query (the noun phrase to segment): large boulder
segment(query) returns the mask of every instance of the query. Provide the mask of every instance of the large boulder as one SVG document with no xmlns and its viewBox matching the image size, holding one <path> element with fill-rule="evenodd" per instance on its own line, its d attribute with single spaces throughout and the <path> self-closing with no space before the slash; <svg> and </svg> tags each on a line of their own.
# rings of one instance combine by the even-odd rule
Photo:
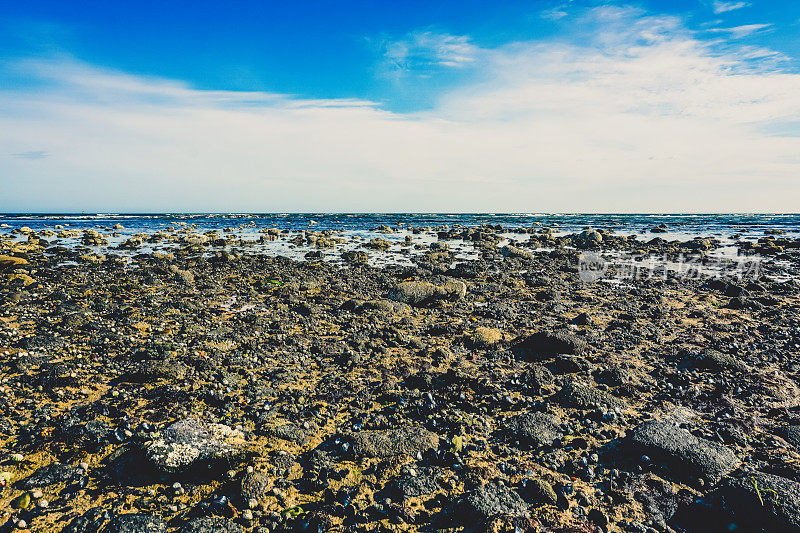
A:
<svg viewBox="0 0 800 533">
<path fill-rule="evenodd" d="M 506 431 L 509 436 L 519 441 L 522 445 L 535 448 L 539 447 L 552 446 L 555 440 L 563 436 L 563 432 L 561 428 L 561 420 L 554 415 L 548 413 L 538 412 L 526 413 L 514 416 L 509 419 L 506 424 Z"/>
<path fill-rule="evenodd" d="M 159 516 L 153 516 L 141 513 L 116 514 L 101 532 L 104 533 L 161 533 L 166 531 L 167 525 L 165 521 Z"/>
<path fill-rule="evenodd" d="M 179 529 L 177 533 L 241 533 L 244 531 L 242 527 L 228 518 L 216 516 L 211 516 L 192 519 Z"/>
<path fill-rule="evenodd" d="M 472 345 L 478 348 L 487 348 L 497 344 L 503 340 L 504 336 L 503 332 L 499 329 L 486 327 L 477 327 L 470 337 L 470 341 Z"/>
<path fill-rule="evenodd" d="M 447 282 L 443 285 L 436 285 L 432 283 L 420 281 L 409 281 L 400 283 L 390 291 L 388 296 L 390 300 L 408 304 L 412 306 L 424 306 L 442 300 L 458 300 L 464 297 L 466 293 L 466 286 L 463 282 L 455 280 Z"/>
<path fill-rule="evenodd" d="M 387 457 L 405 454 L 412 456 L 419 452 L 438 448 L 439 442 L 438 436 L 420 427 L 408 426 L 389 430 L 374 430 L 362 431 L 351 436 L 352 452 L 357 456 L 364 457 Z"/>
<path fill-rule="evenodd" d="M 587 347 L 587 342 L 582 338 L 567 331 L 560 331 L 550 332 L 542 331 L 515 341 L 512 347 L 513 353 L 522 359 L 535 361 L 555 356 L 561 354 L 581 354 L 585 352 Z"/>
<path fill-rule="evenodd" d="M 625 402 L 621 399 L 614 396 L 591 385 L 578 382 L 570 382 L 555 395 L 555 400 L 565 407 L 570 407 L 580 409 L 591 409 L 601 406 L 605 406 L 609 408 L 622 408 L 626 407 Z"/>
<path fill-rule="evenodd" d="M 627 443 L 635 454 L 647 455 L 656 463 L 668 467 L 676 478 L 701 477 L 713 483 L 738 467 L 740 461 L 729 447 L 697 437 L 688 431 L 666 421 L 651 420 L 640 424 L 629 433 Z"/>
<path fill-rule="evenodd" d="M 16 256 L 0 255 L 0 271 L 6 270 L 10 270 L 18 267 L 22 267 L 28 265 L 28 261 L 23 258 L 17 257 Z"/>
<path fill-rule="evenodd" d="M 242 432 L 221 424 L 210 423 L 191 418 L 176 422 L 165 429 L 149 444 L 145 448 L 145 452 L 149 460 L 162 471 L 169 473 L 181 471 L 199 463 L 208 463 L 223 460 L 227 461 L 241 455 L 246 445 L 246 441 Z"/>
<path fill-rule="evenodd" d="M 471 527 L 480 526 L 487 523 L 491 518 L 502 515 L 516 517 L 522 517 L 528 514 L 528 505 L 519 494 L 505 486 L 497 483 L 490 483 L 479 487 L 467 493 L 457 501 L 453 510 L 453 515 L 460 525 Z"/>
<path fill-rule="evenodd" d="M 59 463 L 53 463 L 46 466 L 40 467 L 21 483 L 21 487 L 26 490 L 30 490 L 36 488 L 47 487 L 54 484 L 71 482 L 80 477 L 80 470 L 78 466 Z"/>
<path fill-rule="evenodd" d="M 778 476 L 757 472 L 751 472 L 729 477 L 722 481 L 711 497 L 719 509 L 731 513 L 735 521 L 742 531 L 775 531 L 800 533 L 800 483 Z"/>
</svg>

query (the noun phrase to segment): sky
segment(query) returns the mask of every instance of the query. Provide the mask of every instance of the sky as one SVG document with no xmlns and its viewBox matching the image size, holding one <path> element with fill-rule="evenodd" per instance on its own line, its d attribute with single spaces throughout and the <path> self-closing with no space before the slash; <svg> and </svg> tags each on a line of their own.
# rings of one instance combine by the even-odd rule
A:
<svg viewBox="0 0 800 533">
<path fill-rule="evenodd" d="M 36 1 L 0 3 L 0 212 L 798 212 L 800 204 L 800 2 L 785 0 L 688 0 L 625 2 L 570 0 L 402 2 L 182 2 Z"/>
</svg>

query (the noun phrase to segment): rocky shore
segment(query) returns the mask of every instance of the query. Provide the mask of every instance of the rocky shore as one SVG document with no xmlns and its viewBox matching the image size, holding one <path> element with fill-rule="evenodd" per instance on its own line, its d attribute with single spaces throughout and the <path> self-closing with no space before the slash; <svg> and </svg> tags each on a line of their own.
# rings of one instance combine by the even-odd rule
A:
<svg viewBox="0 0 800 533">
<path fill-rule="evenodd" d="M 587 254 L 692 258 L 697 271 L 721 244 L 711 236 L 678 243 L 650 235 L 645 239 L 592 230 L 558 236 L 544 229 L 480 228 L 415 228 L 401 241 L 375 237 L 354 248 L 337 232 L 289 232 L 265 229 L 253 243 L 227 232 L 194 233 L 189 229 L 138 235 L 109 246 L 109 231 L 13 229 L 0 237 L 0 531 L 26 530 L 77 533 L 399 531 L 558 532 L 800 531 L 800 240 L 778 235 L 738 245 L 741 253 L 765 258 L 755 270 L 724 277 L 669 271 L 612 279 L 624 266 L 604 264 L 603 279 L 588 281 L 582 274 Z M 301 260 L 252 253 L 255 244 L 276 241 L 309 247 Z M 393 250 L 411 260 L 377 267 L 369 259 Z M 170 243 L 169 250 L 144 250 L 148 243 Z M 323 251 L 336 255 L 338 262 L 325 261 Z"/>
</svg>

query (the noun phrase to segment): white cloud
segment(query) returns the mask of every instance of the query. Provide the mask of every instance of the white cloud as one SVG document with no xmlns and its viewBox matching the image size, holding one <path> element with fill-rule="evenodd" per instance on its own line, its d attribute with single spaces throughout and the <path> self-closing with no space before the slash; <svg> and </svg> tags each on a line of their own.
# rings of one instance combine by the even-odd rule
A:
<svg viewBox="0 0 800 533">
<path fill-rule="evenodd" d="M 462 67 L 475 61 L 478 48 L 470 42 L 468 37 L 430 31 L 411 32 L 402 39 L 386 43 L 385 58 L 391 67 L 403 71 L 427 72 L 436 67 Z"/>
<path fill-rule="evenodd" d="M 728 1 L 714 0 L 713 5 L 713 9 L 714 13 L 718 14 L 731 11 L 740 9 L 749 6 L 749 2 L 740 1 L 736 1 L 732 2 Z"/>
<path fill-rule="evenodd" d="M 726 33 L 730 34 L 732 38 L 741 38 L 746 37 L 758 32 L 772 28 L 773 24 L 751 24 L 747 25 L 743 25 L 725 28 L 712 28 L 707 31 L 718 33 Z"/>
<path fill-rule="evenodd" d="M 569 15 L 565 8 L 568 6 L 564 5 L 561 5 L 540 12 L 540 17 L 544 19 L 557 21 Z"/>
<path fill-rule="evenodd" d="M 470 52 L 432 53 L 429 62 L 470 62 L 482 78 L 442 93 L 431 111 L 394 114 L 373 103 L 356 100 L 305 100 L 284 95 L 197 90 L 180 83 L 110 72 L 63 58 L 55 62 L 28 61 L 15 65 L 38 89 L 0 89 L 0 142 L 8 156 L 0 154 L 1 208 L 43 210 L 349 211 L 796 211 L 800 190 L 800 138 L 773 134 L 800 116 L 800 75 L 779 70 L 769 58 L 771 51 L 699 41 L 674 17 L 649 17 L 640 12 L 608 8 L 594 11 L 581 23 L 596 28 L 580 43 L 530 41 L 485 50 L 455 35 L 449 42 L 467 44 Z M 41 159 L 12 156 L 38 152 L 49 154 Z"/>
</svg>

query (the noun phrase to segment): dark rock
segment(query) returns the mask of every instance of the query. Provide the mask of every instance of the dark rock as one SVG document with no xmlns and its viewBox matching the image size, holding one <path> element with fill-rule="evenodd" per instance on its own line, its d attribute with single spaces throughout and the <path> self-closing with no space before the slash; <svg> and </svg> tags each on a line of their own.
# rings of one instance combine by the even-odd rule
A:
<svg viewBox="0 0 800 533">
<path fill-rule="evenodd" d="M 110 515 L 107 510 L 97 507 L 89 510 L 72 520 L 62 531 L 62 533 L 98 533 L 106 521 L 110 519 Z"/>
<path fill-rule="evenodd" d="M 698 368 L 712 370 L 723 370 L 730 369 L 743 370 L 746 366 L 730 354 L 725 354 L 716 350 L 708 349 L 702 351 L 695 360 L 695 366 Z"/>
<path fill-rule="evenodd" d="M 508 434 L 519 441 L 523 445 L 531 447 L 537 447 L 552 446 L 554 440 L 563 436 L 563 432 L 560 427 L 562 421 L 557 417 L 548 413 L 538 412 L 517 415 L 509 419 L 505 428 Z"/>
<path fill-rule="evenodd" d="M 556 505 L 558 499 L 557 494 L 550 483 L 538 478 L 524 479 L 520 493 L 525 500 L 535 505 Z"/>
<path fill-rule="evenodd" d="M 63 427 L 59 432 L 59 436 L 66 442 L 75 445 L 76 447 L 85 446 L 97 449 L 102 445 L 110 441 L 115 430 L 106 422 L 102 420 L 92 420 L 84 424 L 82 423 L 77 423 Z"/>
<path fill-rule="evenodd" d="M 514 491 L 500 484 L 493 483 L 481 486 L 466 494 L 457 502 L 453 513 L 460 525 L 469 526 L 484 524 L 490 519 L 498 515 L 508 515 L 518 517 L 526 516 L 528 507 L 524 500 Z"/>
<path fill-rule="evenodd" d="M 270 477 L 265 472 L 254 472 L 245 475 L 241 483 L 241 496 L 244 503 L 247 503 L 251 498 L 261 502 L 266 496 L 272 485 Z"/>
<path fill-rule="evenodd" d="M 736 522 L 743 530 L 762 531 L 800 532 L 800 483 L 778 476 L 757 472 L 740 474 L 723 480 L 715 492 L 712 498 L 718 508 L 732 514 Z"/>
<path fill-rule="evenodd" d="M 733 452 L 726 446 L 696 437 L 688 431 L 668 422 L 652 420 L 641 424 L 632 430 L 628 436 L 628 442 L 634 453 L 648 455 L 654 462 L 668 466 L 677 477 L 696 476 L 715 482 L 738 466 L 740 462 Z"/>
<path fill-rule="evenodd" d="M 179 529 L 177 533 L 241 533 L 244 531 L 242 527 L 229 519 L 224 517 L 212 516 L 192 519 Z"/>
<path fill-rule="evenodd" d="M 423 471 L 414 476 L 410 475 L 405 475 L 394 479 L 390 485 L 390 492 L 403 500 L 410 498 L 422 496 L 434 493 L 440 488 L 436 482 L 433 473 L 428 471 Z"/>
<path fill-rule="evenodd" d="M 141 513 L 132 513 L 128 514 L 121 514 L 115 515 L 103 530 L 103 533 L 160 533 L 166 531 L 167 525 L 165 521 L 159 516 L 153 516 Z"/>
<path fill-rule="evenodd" d="M 780 431 L 780 435 L 790 444 L 796 448 L 800 449 L 800 425 L 791 425 L 787 426 Z"/>
<path fill-rule="evenodd" d="M 351 439 L 353 452 L 356 456 L 377 457 L 386 457 L 404 454 L 414 456 L 416 453 L 438 448 L 439 440 L 438 436 L 420 427 L 407 426 L 396 429 L 386 430 L 368 430 L 352 435 Z"/>
<path fill-rule="evenodd" d="M 584 339 L 566 331 L 557 331 L 555 332 L 539 332 L 524 338 L 516 341 L 512 347 L 512 351 L 519 357 L 523 359 L 535 361 L 561 354 L 582 354 L 586 349 L 588 345 Z"/>
<path fill-rule="evenodd" d="M 554 373 L 558 374 L 577 373 L 591 370 L 592 364 L 585 358 L 581 356 L 567 355 L 559 355 L 550 365 L 550 367 Z"/>
<path fill-rule="evenodd" d="M 46 487 L 54 484 L 74 481 L 79 475 L 78 473 L 79 467 L 60 463 L 54 463 L 39 468 L 30 476 L 21 483 L 21 487 L 26 490 L 42 487 Z"/>
<path fill-rule="evenodd" d="M 555 396 L 556 401 L 565 406 L 582 409 L 588 409 L 598 406 L 606 406 L 610 408 L 624 408 L 626 403 L 622 400 L 604 391 L 602 391 L 592 386 L 577 382 L 572 382 L 563 387 Z"/>
<path fill-rule="evenodd" d="M 539 391 L 546 387 L 550 387 L 554 382 L 554 376 L 548 369 L 540 365 L 533 365 L 526 374 L 525 383 L 535 391 Z"/>
</svg>

